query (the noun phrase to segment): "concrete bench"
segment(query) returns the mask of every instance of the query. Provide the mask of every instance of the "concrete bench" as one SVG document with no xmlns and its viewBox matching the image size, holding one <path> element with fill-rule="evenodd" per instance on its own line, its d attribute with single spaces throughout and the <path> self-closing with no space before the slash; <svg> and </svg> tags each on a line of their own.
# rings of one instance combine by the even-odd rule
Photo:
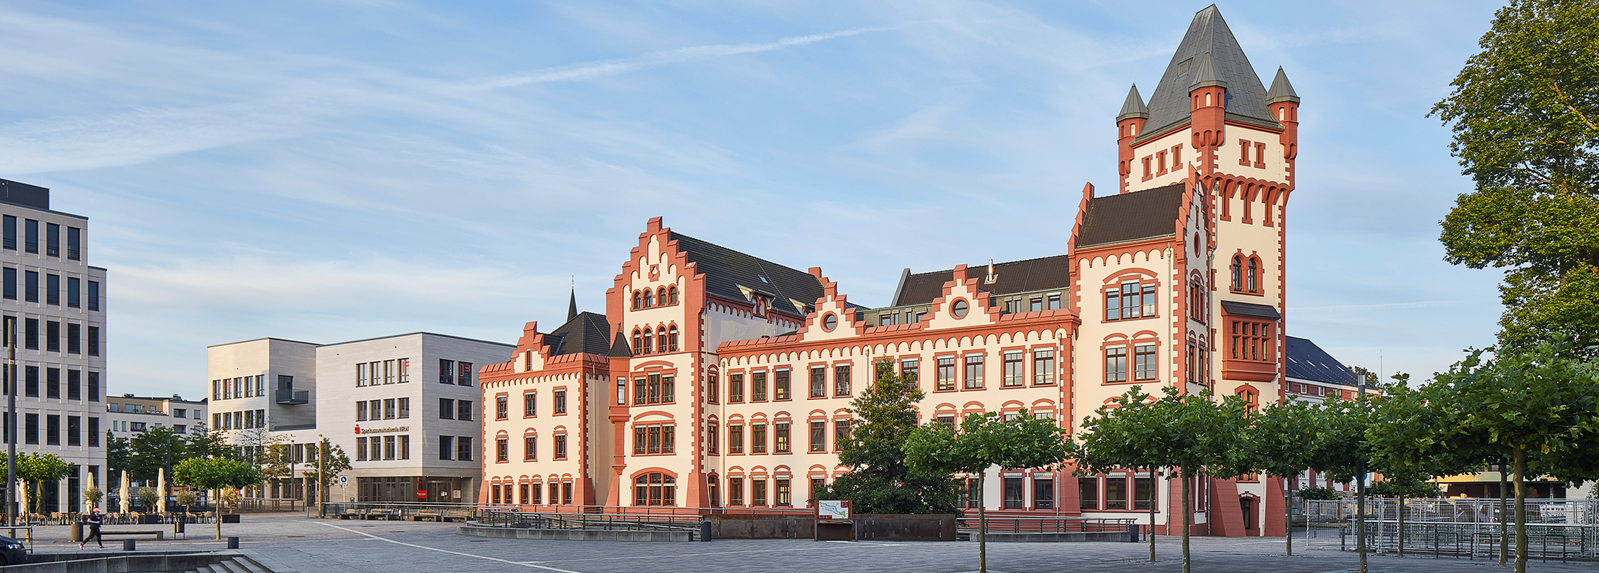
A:
<svg viewBox="0 0 1599 573">
<path fill-rule="evenodd" d="M 100 533 L 101 537 L 123 536 L 146 535 L 154 535 L 156 540 L 164 540 L 165 531 L 161 530 L 120 530 L 110 531 L 103 528 Z"/>
</svg>

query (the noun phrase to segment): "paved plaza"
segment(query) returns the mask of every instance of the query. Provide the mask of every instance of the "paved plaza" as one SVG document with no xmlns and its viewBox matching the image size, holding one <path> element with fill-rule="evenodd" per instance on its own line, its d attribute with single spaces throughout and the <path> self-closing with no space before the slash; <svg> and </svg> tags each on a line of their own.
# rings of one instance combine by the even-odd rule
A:
<svg viewBox="0 0 1599 573">
<path fill-rule="evenodd" d="M 805 573 L 809 572 L 874 571 L 958 572 L 976 570 L 977 543 L 816 542 L 803 540 L 724 540 L 707 543 L 640 543 L 505 540 L 456 535 L 457 524 L 323 520 L 291 514 L 245 514 L 241 524 L 224 524 L 224 535 L 241 537 L 241 546 L 278 573 L 349 572 L 396 573 L 482 573 L 494 571 L 552 571 L 570 573 L 610 573 L 656 571 Z M 1097 543 L 989 544 L 990 571 L 1012 573 L 1081 571 L 1142 573 L 1181 572 L 1180 538 L 1158 537 L 1158 563 L 1147 563 L 1147 544 Z M 1282 556 L 1282 539 L 1194 537 L 1194 572 L 1315 573 L 1344 570 L 1357 565 L 1355 554 L 1339 551 L 1336 535 L 1329 538 L 1295 539 L 1296 557 Z M 1370 557 L 1371 571 L 1414 573 L 1509 571 L 1482 560 Z M 214 525 L 189 526 L 188 540 L 139 540 L 139 549 L 221 549 L 225 543 L 211 539 Z M 40 528 L 37 552 L 76 551 L 65 526 Z M 1547 564 L 1532 562 L 1529 571 L 1599 571 L 1594 564 Z"/>
</svg>

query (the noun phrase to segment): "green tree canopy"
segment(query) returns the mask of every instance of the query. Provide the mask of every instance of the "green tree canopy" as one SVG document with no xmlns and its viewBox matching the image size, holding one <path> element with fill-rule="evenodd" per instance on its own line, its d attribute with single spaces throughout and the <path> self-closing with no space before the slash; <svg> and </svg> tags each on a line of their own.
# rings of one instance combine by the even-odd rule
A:
<svg viewBox="0 0 1599 573">
<path fill-rule="evenodd" d="M 1312 456 L 1321 418 L 1317 409 L 1299 400 L 1290 400 L 1282 404 L 1270 405 L 1253 416 L 1241 444 L 1242 466 L 1284 479 L 1290 479 L 1299 475 L 1301 471 L 1311 468 Z M 1289 523 L 1289 489 L 1285 486 L 1282 492 L 1285 514 L 1285 524 Z M 1292 555 L 1292 535 L 1285 535 L 1286 554 Z"/>
<path fill-rule="evenodd" d="M 16 457 L 15 465 L 17 478 L 34 483 L 34 487 L 30 489 L 28 497 L 35 503 L 35 513 L 42 513 L 42 483 L 58 481 L 68 476 L 72 470 L 72 465 L 53 454 L 33 453 L 35 454 L 19 453 Z"/>
<path fill-rule="evenodd" d="M 221 539 L 221 520 L 220 516 L 222 496 L 220 490 L 234 490 L 259 484 L 264 480 L 260 470 L 247 462 L 225 458 L 200 458 L 196 457 L 185 460 L 174 468 L 174 479 L 178 483 L 206 490 L 217 490 L 215 513 L 217 539 Z"/>
<path fill-rule="evenodd" d="M 1365 514 L 1364 505 L 1366 476 L 1372 465 L 1372 445 L 1366 438 L 1368 429 L 1372 427 L 1373 407 L 1369 399 L 1362 396 L 1353 401 L 1343 400 L 1335 396 L 1323 403 L 1320 410 L 1321 422 L 1318 426 L 1317 442 L 1312 457 L 1312 466 L 1322 474 L 1336 482 L 1357 481 L 1357 508 L 1363 508 L 1356 512 L 1357 531 L 1365 531 Z M 1365 535 L 1357 535 L 1356 544 L 1362 573 L 1368 571 Z"/>
<path fill-rule="evenodd" d="M 1576 341 L 1571 350 L 1594 358 L 1599 350 L 1599 254 L 1599 2 L 1592 0 L 1514 0 L 1496 13 L 1491 29 L 1480 39 L 1481 52 L 1470 57 L 1451 85 L 1454 90 L 1431 111 L 1454 130 L 1451 150 L 1477 185 L 1473 192 L 1462 195 L 1443 222 L 1441 239 L 1449 262 L 1476 268 L 1491 266 L 1507 269 L 1501 295 L 1506 307 L 1499 336 L 1502 346 L 1529 346 L 1562 332 Z"/>
<path fill-rule="evenodd" d="M 168 427 L 153 427 L 134 435 L 129 444 L 129 453 L 126 464 L 131 480 L 153 480 L 157 479 L 159 469 L 166 467 L 169 453 L 171 464 L 175 465 L 187 457 L 184 440 Z"/>
<path fill-rule="evenodd" d="M 1072 453 L 1079 475 L 1091 475 L 1133 468 L 1150 468 L 1155 477 L 1162 473 L 1159 465 L 1170 457 L 1163 427 L 1166 417 L 1162 412 L 1168 404 L 1156 401 L 1139 386 L 1134 386 L 1129 390 L 1098 409 L 1094 415 L 1084 417 Z M 1158 503 L 1151 499 L 1150 509 L 1149 561 L 1154 562 L 1156 558 L 1153 530 Z"/>
<path fill-rule="evenodd" d="M 956 484 L 948 471 L 917 471 L 908 466 L 906 459 L 906 442 L 918 426 L 918 414 L 914 406 L 923 398 L 923 392 L 894 373 L 891 361 L 878 361 L 875 380 L 850 404 L 855 416 L 849 437 L 842 444 L 839 460 L 851 470 L 825 487 L 817 498 L 851 500 L 854 512 L 864 514 L 954 513 Z"/>
</svg>

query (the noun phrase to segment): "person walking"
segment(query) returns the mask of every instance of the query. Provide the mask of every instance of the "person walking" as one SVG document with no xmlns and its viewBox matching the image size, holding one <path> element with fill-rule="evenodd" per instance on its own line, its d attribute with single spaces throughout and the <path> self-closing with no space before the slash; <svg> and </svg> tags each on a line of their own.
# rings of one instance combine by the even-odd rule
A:
<svg viewBox="0 0 1599 573">
<path fill-rule="evenodd" d="M 87 541 L 92 538 L 96 540 L 100 549 L 104 549 L 103 538 L 101 535 L 101 526 L 103 522 L 102 512 L 100 508 L 94 508 L 89 516 L 85 517 L 84 522 L 88 529 L 80 543 L 80 550 L 83 549 Z"/>
</svg>

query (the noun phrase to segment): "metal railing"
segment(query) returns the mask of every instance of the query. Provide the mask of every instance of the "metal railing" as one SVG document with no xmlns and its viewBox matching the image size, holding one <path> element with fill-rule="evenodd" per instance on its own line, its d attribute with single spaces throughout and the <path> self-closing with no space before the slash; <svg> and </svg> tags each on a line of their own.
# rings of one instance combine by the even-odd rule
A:
<svg viewBox="0 0 1599 573">
<path fill-rule="evenodd" d="M 485 509 L 539 513 L 619 515 L 634 516 L 690 516 L 737 515 L 798 516 L 814 516 L 815 510 L 808 507 L 684 507 L 662 506 L 615 506 L 593 505 L 539 504 L 479 504 L 478 507 Z"/>
<path fill-rule="evenodd" d="M 665 530 L 698 532 L 701 517 L 697 515 L 670 515 L 563 513 L 547 513 L 492 509 L 478 511 L 476 523 L 492 527 L 550 530 L 621 531 L 656 531 Z"/>
<path fill-rule="evenodd" d="M 472 521 L 477 519 L 478 509 L 476 505 L 468 503 L 385 502 L 325 502 L 320 505 L 318 516 L 324 518 L 426 521 Z"/>
<path fill-rule="evenodd" d="M 1402 538 L 1406 554 L 1494 559 L 1498 557 L 1508 536 L 1510 552 L 1514 553 L 1514 502 L 1506 503 L 1506 514 L 1500 515 L 1498 498 L 1407 499 L 1405 503 L 1403 533 L 1401 537 L 1398 500 L 1372 498 L 1365 505 L 1365 527 L 1362 533 L 1371 552 L 1398 552 Z M 1599 501 L 1587 499 L 1542 498 L 1525 500 L 1529 559 L 1571 561 L 1599 561 Z M 1326 521 L 1340 520 L 1341 545 L 1346 550 L 1355 550 L 1355 500 L 1307 501 L 1306 515 L 1321 515 Z"/>
<path fill-rule="evenodd" d="M 1042 516 L 1001 516 L 987 517 L 987 531 L 994 533 L 1090 533 L 1117 532 L 1130 534 L 1137 525 L 1135 518 L 1093 518 Z M 968 515 L 957 519 L 957 530 L 976 532 L 980 520 L 974 515 Z"/>
</svg>

